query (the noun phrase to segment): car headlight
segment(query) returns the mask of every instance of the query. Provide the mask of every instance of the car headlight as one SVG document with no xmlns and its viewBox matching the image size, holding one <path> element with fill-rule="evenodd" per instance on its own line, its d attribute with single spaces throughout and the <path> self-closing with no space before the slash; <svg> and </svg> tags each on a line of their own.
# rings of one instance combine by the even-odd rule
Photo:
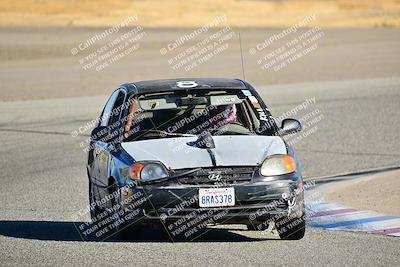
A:
<svg viewBox="0 0 400 267">
<path fill-rule="evenodd" d="M 154 162 L 150 162 L 146 163 L 137 163 L 134 165 L 130 167 L 130 175 L 132 179 L 137 180 L 146 181 L 150 181 L 164 178 L 168 176 L 168 172 L 162 164 Z"/>
<path fill-rule="evenodd" d="M 262 162 L 260 173 L 264 176 L 273 176 L 287 174 L 295 172 L 296 168 L 293 158 L 287 155 L 277 155 L 275 156 L 269 157 Z"/>
</svg>

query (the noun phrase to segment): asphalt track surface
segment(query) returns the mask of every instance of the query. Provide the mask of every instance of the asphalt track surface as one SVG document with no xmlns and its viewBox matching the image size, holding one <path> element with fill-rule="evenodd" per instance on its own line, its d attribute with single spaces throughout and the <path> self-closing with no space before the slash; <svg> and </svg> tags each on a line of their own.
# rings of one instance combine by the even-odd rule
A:
<svg viewBox="0 0 400 267">
<path fill-rule="evenodd" d="M 115 36 L 100 41 L 75 56 L 71 55 L 71 49 L 96 34 L 100 33 L 106 29 L 98 28 L 0 28 L 0 100 L 23 100 L 102 95 L 108 95 L 110 91 L 121 83 L 142 80 L 191 77 L 243 78 L 239 42 L 239 32 L 242 42 L 245 79 L 254 85 L 298 83 L 304 82 L 333 81 L 395 77 L 400 77 L 400 29 L 387 28 L 369 29 L 323 29 L 324 35 L 317 42 L 317 48 L 288 66 L 278 71 L 261 69 L 257 61 L 268 52 L 272 52 L 307 30 L 301 30 L 275 42 L 267 49 L 252 56 L 248 51 L 272 36 L 283 31 L 278 29 L 232 29 L 236 35 L 226 43 L 230 46 L 226 50 L 190 71 L 174 70 L 168 61 L 179 53 L 202 41 L 217 30 L 212 31 L 207 35 L 199 35 L 164 57 L 160 53 L 160 48 L 166 46 L 190 31 L 186 29 L 145 29 L 146 37 L 141 40 L 140 49 L 101 71 L 84 70 L 79 61 L 112 40 Z"/>
<path fill-rule="evenodd" d="M 157 230 L 146 230 L 143 237 L 126 242 L 82 242 L 74 226 L 76 213 L 87 205 L 87 178 L 85 172 L 85 155 L 78 144 L 87 136 L 72 137 L 70 133 L 97 117 L 107 97 L 102 96 L 16 102 L 1 102 L 0 107 L 0 137 L 3 143 L 0 147 L 1 181 L 0 253 L 1 265 L 45 265 L 124 264 L 151 265 L 155 264 L 170 265 L 307 265 L 311 263 L 319 265 L 385 265 L 398 266 L 400 262 L 400 241 L 396 238 L 357 233 L 338 232 L 307 229 L 305 239 L 298 241 L 279 241 L 277 237 L 233 226 L 213 229 L 200 239 L 192 242 L 173 242 Z M 292 116 L 298 118 L 310 111 L 317 109 L 323 117 L 317 124 L 317 131 L 299 140 L 294 146 L 303 164 L 306 179 L 400 165 L 400 144 L 398 140 L 400 109 L 400 78 L 382 78 L 377 79 L 347 80 L 332 82 L 320 82 L 258 87 L 259 91 L 276 117 L 300 104 L 306 99 L 315 97 L 315 104 Z"/>
<path fill-rule="evenodd" d="M 228 265 L 342 265 L 399 266 L 400 243 L 398 238 L 366 234 L 307 229 L 305 238 L 300 241 L 281 241 L 275 236 L 232 226 L 214 229 L 195 242 L 173 242 L 160 231 L 146 230 L 141 238 L 132 237 L 131 242 L 82 242 L 75 228 L 77 212 L 88 205 L 87 182 L 85 167 L 86 157 L 79 145 L 87 136 L 72 137 L 70 133 L 98 116 L 111 90 L 123 82 L 147 79 L 187 77 L 242 77 L 238 38 L 232 38 L 227 51 L 191 72 L 179 72 L 172 70 L 167 57 L 160 57 L 159 49 L 188 31 L 179 29 L 161 30 L 148 30 L 140 50 L 101 72 L 83 70 L 78 61 L 83 55 L 71 56 L 70 49 L 102 29 L 44 28 L 1 28 L 0 33 L 0 99 L 13 102 L 0 102 L 0 182 L 0 265 L 128 265 L 209 265 L 213 264 Z M 318 44 L 318 49 L 281 71 L 262 71 L 256 63 L 258 57 L 249 55 L 247 51 L 278 30 L 262 29 L 245 29 L 241 32 L 246 80 L 255 85 L 259 91 L 276 117 L 291 110 L 308 99 L 315 99 L 315 103 L 291 116 L 300 119 L 317 109 L 321 119 L 297 135 L 294 146 L 303 165 L 305 179 L 321 178 L 338 174 L 399 166 L 400 89 L 400 31 L 396 29 L 356 29 L 324 30 L 325 35 Z M 276 43 L 277 48 L 289 39 Z M 311 129 L 317 130 L 308 134 Z"/>
</svg>

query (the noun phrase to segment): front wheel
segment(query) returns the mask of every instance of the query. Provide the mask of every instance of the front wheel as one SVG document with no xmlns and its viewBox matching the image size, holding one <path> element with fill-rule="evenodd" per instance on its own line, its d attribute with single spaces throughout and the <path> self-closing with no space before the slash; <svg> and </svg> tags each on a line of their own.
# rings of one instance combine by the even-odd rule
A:
<svg viewBox="0 0 400 267">
<path fill-rule="evenodd" d="M 305 214 L 304 201 L 299 201 L 301 202 L 295 205 L 292 211 L 288 216 L 281 219 L 275 222 L 276 227 L 281 238 L 281 239 L 292 240 L 298 240 L 303 238 L 305 234 Z"/>
<path fill-rule="evenodd" d="M 301 218 L 297 218 L 289 219 L 288 221 L 281 224 L 278 223 L 277 228 L 279 235 L 281 239 L 290 240 L 299 240 L 303 238 L 305 234 L 305 222 L 304 217 L 299 217 Z"/>
<path fill-rule="evenodd" d="M 91 221 L 93 222 L 97 220 L 98 216 L 99 215 L 101 211 L 97 204 L 95 202 L 95 195 L 92 184 L 89 176 L 89 205 Z"/>
</svg>

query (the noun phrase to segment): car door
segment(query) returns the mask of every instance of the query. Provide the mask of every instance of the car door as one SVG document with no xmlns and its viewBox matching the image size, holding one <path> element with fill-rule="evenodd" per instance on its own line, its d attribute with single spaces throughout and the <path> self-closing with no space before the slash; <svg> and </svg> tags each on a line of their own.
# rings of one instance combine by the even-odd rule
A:
<svg viewBox="0 0 400 267">
<path fill-rule="evenodd" d="M 110 170 L 110 162 L 111 164 L 114 148 L 114 141 L 120 133 L 120 127 L 116 126 L 116 124 L 119 120 L 122 112 L 121 107 L 125 100 L 126 96 L 124 89 L 118 89 L 110 97 L 104 109 L 98 126 L 107 126 L 112 138 L 105 140 L 98 140 L 94 141 L 93 156 L 92 181 L 95 183 L 95 190 L 97 194 L 96 200 L 105 197 L 108 193 Z"/>
</svg>

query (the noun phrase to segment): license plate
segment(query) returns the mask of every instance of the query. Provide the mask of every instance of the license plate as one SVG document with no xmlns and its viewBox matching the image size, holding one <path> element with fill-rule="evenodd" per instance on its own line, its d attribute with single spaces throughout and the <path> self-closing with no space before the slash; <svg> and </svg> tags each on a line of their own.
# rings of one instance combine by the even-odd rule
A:
<svg viewBox="0 0 400 267">
<path fill-rule="evenodd" d="M 215 207 L 234 206 L 235 204 L 235 195 L 234 188 L 202 188 L 200 189 L 199 190 L 199 206 L 202 207 Z"/>
</svg>

